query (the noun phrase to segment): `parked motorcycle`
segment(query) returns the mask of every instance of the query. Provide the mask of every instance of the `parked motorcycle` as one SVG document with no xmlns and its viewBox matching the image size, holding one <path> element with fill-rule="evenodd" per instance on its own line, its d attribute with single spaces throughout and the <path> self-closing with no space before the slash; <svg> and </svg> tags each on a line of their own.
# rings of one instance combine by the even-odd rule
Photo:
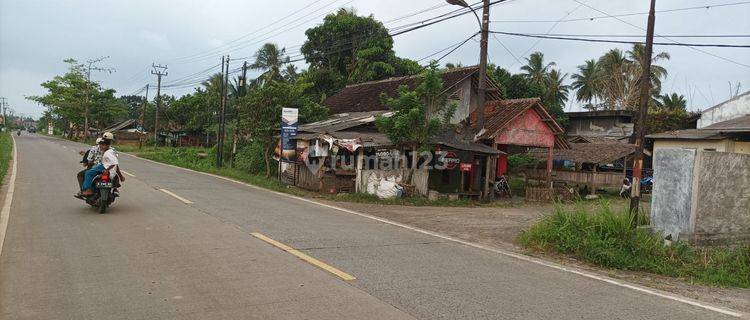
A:
<svg viewBox="0 0 750 320">
<path fill-rule="evenodd" d="M 119 186 L 119 180 L 116 174 L 113 177 L 107 169 L 94 178 L 93 186 L 95 186 L 94 193 L 90 196 L 84 199 L 86 203 L 99 209 L 99 213 L 105 213 L 107 209 L 115 200 L 120 194 L 116 191 Z"/>
</svg>

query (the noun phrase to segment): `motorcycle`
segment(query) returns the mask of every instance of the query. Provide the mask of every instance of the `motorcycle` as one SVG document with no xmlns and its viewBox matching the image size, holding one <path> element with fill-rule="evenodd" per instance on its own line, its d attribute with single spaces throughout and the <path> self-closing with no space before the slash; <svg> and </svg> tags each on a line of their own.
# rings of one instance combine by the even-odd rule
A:
<svg viewBox="0 0 750 320">
<path fill-rule="evenodd" d="M 108 170 L 105 170 L 97 176 L 95 176 L 93 184 L 95 186 L 94 193 L 90 196 L 85 198 L 86 203 L 98 209 L 101 214 L 105 213 L 107 209 L 115 200 L 119 195 L 116 188 L 119 187 L 119 179 L 117 175 L 112 176 Z"/>
</svg>

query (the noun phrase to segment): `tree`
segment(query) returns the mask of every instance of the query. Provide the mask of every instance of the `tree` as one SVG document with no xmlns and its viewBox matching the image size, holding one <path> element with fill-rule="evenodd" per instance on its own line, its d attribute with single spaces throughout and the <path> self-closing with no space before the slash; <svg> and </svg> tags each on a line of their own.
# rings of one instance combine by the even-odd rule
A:
<svg viewBox="0 0 750 320">
<path fill-rule="evenodd" d="M 520 68 L 525 72 L 526 77 L 533 83 L 543 85 L 547 77 L 549 70 L 556 64 L 553 62 L 545 63 L 544 58 L 544 54 L 540 52 L 533 52 L 528 58 L 524 58 L 528 63 Z"/>
<path fill-rule="evenodd" d="M 128 116 L 128 109 L 124 101 L 115 97 L 115 90 L 111 89 L 107 89 L 105 90 L 97 90 L 89 93 L 89 111 L 91 123 L 101 129 L 103 129 L 114 124 L 125 120 Z"/>
<path fill-rule="evenodd" d="M 576 92 L 576 100 L 580 102 L 585 102 L 590 105 L 596 106 L 596 100 L 599 95 L 599 80 L 598 78 L 600 74 L 599 66 L 596 60 L 593 59 L 585 61 L 584 65 L 577 66 L 579 72 L 572 75 L 573 82 L 571 86 Z"/>
<path fill-rule="evenodd" d="M 277 45 L 272 43 L 266 43 L 259 49 L 255 55 L 256 59 L 250 66 L 251 69 L 264 71 L 258 78 L 259 85 L 263 85 L 270 82 L 275 81 L 283 80 L 282 71 L 283 66 L 289 63 L 289 58 L 286 54 L 286 50 L 283 48 L 279 49 Z"/>
<path fill-rule="evenodd" d="M 443 93 L 443 84 L 442 77 L 434 61 L 423 73 L 420 84 L 413 90 L 404 85 L 399 88 L 398 97 L 389 97 L 384 94 L 381 98 L 383 102 L 394 113 L 389 117 L 380 116 L 376 120 L 377 129 L 383 133 L 395 144 L 401 145 L 406 144 L 412 144 L 415 150 L 425 145 L 431 137 L 450 125 L 450 121 L 457 105 L 447 103 L 447 98 Z"/>
<path fill-rule="evenodd" d="M 660 108 L 672 110 L 686 110 L 687 105 L 687 101 L 683 95 L 678 95 L 677 93 L 673 93 L 669 95 L 660 95 L 659 98 L 655 102 L 656 106 Z"/>
<path fill-rule="evenodd" d="M 300 109 L 300 123 L 316 120 L 327 115 L 326 109 L 310 99 L 304 92 L 309 84 L 300 82 L 296 83 L 291 83 L 280 81 L 273 81 L 263 86 L 252 89 L 246 96 L 239 98 L 237 102 L 240 114 L 240 128 L 243 134 L 249 135 L 254 142 L 263 146 L 263 155 L 267 177 L 271 177 L 271 170 L 270 157 L 276 144 L 275 131 L 280 125 L 282 108 L 287 107 Z"/>
<path fill-rule="evenodd" d="M 564 106 L 569 96 L 570 86 L 564 84 L 566 78 L 568 74 L 562 74 L 556 69 L 549 70 L 550 71 L 545 79 L 545 83 L 546 87 L 545 90 L 546 96 L 544 100 L 555 105 L 560 107 Z"/>
<path fill-rule="evenodd" d="M 145 99 L 143 96 L 131 95 L 126 95 L 119 98 L 124 104 L 128 111 L 126 116 L 130 119 L 140 119 L 143 105 Z"/>
<path fill-rule="evenodd" d="M 645 50 L 642 44 L 635 44 L 632 49 L 624 53 L 618 49 L 613 49 L 603 55 L 598 61 L 599 70 L 597 79 L 598 83 L 597 88 L 600 96 L 604 102 L 604 109 L 635 109 L 637 105 L 640 76 L 642 70 L 641 66 L 645 57 Z M 661 79 L 667 76 L 667 70 L 663 67 L 655 63 L 660 60 L 670 59 L 670 55 L 664 51 L 653 56 L 652 61 L 651 75 L 650 76 L 652 84 L 652 96 L 658 96 L 661 88 Z"/>
<path fill-rule="evenodd" d="M 393 49 L 393 40 L 384 26 L 372 16 L 365 17 L 356 15 L 355 11 L 342 8 L 334 14 L 330 14 L 325 17 L 323 23 L 306 31 L 307 40 L 302 47 L 301 51 L 315 76 L 323 76 L 327 78 L 326 84 L 339 84 L 336 90 L 340 89 L 345 83 L 357 83 L 413 74 L 421 70 L 414 61 L 397 58 Z M 318 91 L 330 91 L 326 88 Z M 336 81 L 343 78 L 343 82 Z"/>
</svg>

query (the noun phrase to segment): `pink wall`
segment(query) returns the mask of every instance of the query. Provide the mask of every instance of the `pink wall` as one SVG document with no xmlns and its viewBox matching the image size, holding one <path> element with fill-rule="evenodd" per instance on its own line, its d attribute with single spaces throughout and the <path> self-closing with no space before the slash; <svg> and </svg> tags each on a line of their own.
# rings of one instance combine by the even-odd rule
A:
<svg viewBox="0 0 750 320">
<path fill-rule="evenodd" d="M 554 147 L 555 135 L 545 122 L 544 123 L 537 113 L 529 108 L 523 115 L 517 118 L 507 125 L 503 131 L 496 137 L 495 142 L 501 145 L 515 145 L 535 147 Z"/>
</svg>

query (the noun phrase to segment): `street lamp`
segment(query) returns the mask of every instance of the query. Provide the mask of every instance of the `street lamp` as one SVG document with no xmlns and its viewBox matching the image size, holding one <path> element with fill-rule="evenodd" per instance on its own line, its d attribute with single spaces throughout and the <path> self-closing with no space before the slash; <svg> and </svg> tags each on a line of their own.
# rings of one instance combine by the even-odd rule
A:
<svg viewBox="0 0 750 320">
<path fill-rule="evenodd" d="M 482 27 L 482 23 L 475 9 L 469 5 L 463 0 L 446 0 L 447 3 L 451 5 L 455 5 L 470 9 L 475 16 L 479 24 L 480 30 Z"/>
</svg>

